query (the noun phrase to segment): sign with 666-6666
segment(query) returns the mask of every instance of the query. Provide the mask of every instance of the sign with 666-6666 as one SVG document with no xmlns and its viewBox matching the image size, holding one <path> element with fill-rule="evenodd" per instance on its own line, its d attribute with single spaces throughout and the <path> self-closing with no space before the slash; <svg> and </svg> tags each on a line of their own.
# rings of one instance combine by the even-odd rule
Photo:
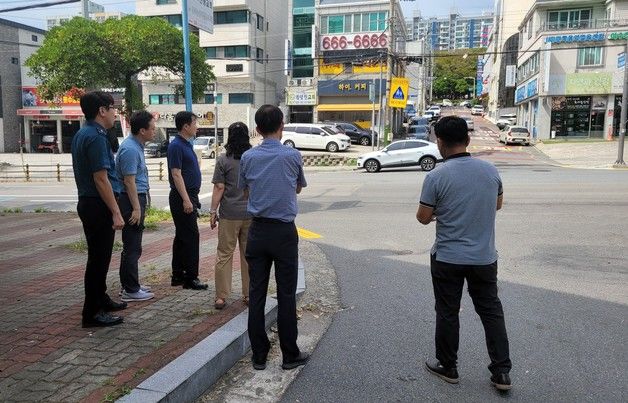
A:
<svg viewBox="0 0 628 403">
<path fill-rule="evenodd" d="M 333 35 L 325 35 L 320 38 L 320 48 L 324 51 L 340 50 L 359 49 L 367 49 L 386 48 L 388 45 L 388 36 L 384 33 L 353 33 L 355 34 Z"/>
</svg>

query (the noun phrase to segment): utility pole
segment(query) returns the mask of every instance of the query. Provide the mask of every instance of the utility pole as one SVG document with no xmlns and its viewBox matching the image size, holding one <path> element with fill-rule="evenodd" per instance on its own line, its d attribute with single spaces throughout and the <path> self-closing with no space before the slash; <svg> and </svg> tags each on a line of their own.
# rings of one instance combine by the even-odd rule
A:
<svg viewBox="0 0 628 403">
<path fill-rule="evenodd" d="M 86 19 L 90 19 L 89 10 L 89 0 L 81 0 L 82 4 L 82 13 L 84 18 Z"/>
<path fill-rule="evenodd" d="M 393 65 L 394 61 L 393 56 L 395 37 L 394 36 L 394 23 L 395 25 L 394 4 L 395 0 L 390 0 L 389 9 L 388 27 L 390 33 L 388 46 L 387 65 L 387 85 L 388 91 L 386 95 L 386 106 L 385 110 L 387 119 L 386 120 L 389 126 L 389 128 L 393 133 L 393 109 L 389 106 L 387 100 L 391 90 L 392 92 L 391 84 L 393 69 Z"/>
<path fill-rule="evenodd" d="M 184 54 L 185 89 L 185 97 L 186 111 L 191 112 L 192 110 L 192 94 L 191 71 L 190 45 L 189 38 L 189 22 L 188 13 L 187 0 L 182 0 L 182 15 Z"/>
<path fill-rule="evenodd" d="M 628 64 L 625 60 L 624 65 L 624 71 L 623 88 L 622 103 L 620 119 L 620 132 L 618 142 L 618 155 L 617 159 L 613 165 L 618 167 L 626 165 L 623 158 L 624 150 L 624 145 L 626 133 L 626 124 L 628 113 Z M 624 47 L 624 51 L 625 57 L 628 57 L 628 41 Z"/>
</svg>

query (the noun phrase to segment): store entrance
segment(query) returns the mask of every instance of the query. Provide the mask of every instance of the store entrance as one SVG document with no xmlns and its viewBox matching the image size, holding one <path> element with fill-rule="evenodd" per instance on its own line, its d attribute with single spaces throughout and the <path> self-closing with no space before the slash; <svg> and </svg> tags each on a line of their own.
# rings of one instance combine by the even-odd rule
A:
<svg viewBox="0 0 628 403">
<path fill-rule="evenodd" d="M 309 106 L 290 106 L 290 123 L 313 123 L 313 107 Z"/>
<path fill-rule="evenodd" d="M 61 122 L 62 140 L 62 148 L 64 153 L 71 153 L 71 146 L 73 137 L 80 128 L 80 121 L 76 120 L 64 120 Z"/>
<path fill-rule="evenodd" d="M 48 120 L 30 120 L 31 146 L 31 152 L 39 152 L 54 153 L 58 152 L 57 141 L 57 122 Z"/>
</svg>

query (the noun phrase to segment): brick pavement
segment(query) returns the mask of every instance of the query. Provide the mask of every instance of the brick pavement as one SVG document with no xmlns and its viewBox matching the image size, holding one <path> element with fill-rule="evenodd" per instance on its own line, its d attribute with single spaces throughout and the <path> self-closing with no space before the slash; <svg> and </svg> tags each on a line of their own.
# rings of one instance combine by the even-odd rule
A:
<svg viewBox="0 0 628 403">
<path fill-rule="evenodd" d="M 231 302 L 222 312 L 213 310 L 213 272 L 217 231 L 212 231 L 207 224 L 201 224 L 201 263 L 200 278 L 210 284 L 210 291 L 195 291 L 169 286 L 171 246 L 174 229 L 172 223 L 162 223 L 157 230 L 146 232 L 140 267 L 141 282 L 152 287 L 157 296 L 152 300 L 130 304 L 122 313 L 126 323 L 117 327 L 98 329 L 83 329 L 80 322 L 83 297 L 83 278 L 86 252 L 72 249 L 67 245 L 82 240 L 82 228 L 75 213 L 18 213 L 0 215 L 0 299 L 0 401 L 54 401 L 59 402 L 112 400 L 128 391 L 245 309 L 235 293 Z M 118 271 L 120 252 L 114 251 L 108 279 L 109 294 L 117 301 L 120 288 Z M 234 274 L 234 291 L 240 290 L 239 275 Z M 237 252 L 234 265 L 239 265 Z M 118 232 L 115 239 L 121 240 Z"/>
</svg>

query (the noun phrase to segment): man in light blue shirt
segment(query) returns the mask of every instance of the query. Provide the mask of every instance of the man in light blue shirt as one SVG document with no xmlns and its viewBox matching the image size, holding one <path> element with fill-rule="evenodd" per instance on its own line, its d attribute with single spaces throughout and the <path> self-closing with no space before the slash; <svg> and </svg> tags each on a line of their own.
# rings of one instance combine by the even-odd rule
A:
<svg viewBox="0 0 628 403">
<path fill-rule="evenodd" d="M 155 135 L 155 120 L 151 113 L 144 111 L 139 111 L 132 114 L 130 121 L 132 135 L 128 136 L 121 144 L 116 157 L 116 170 L 118 178 L 124 185 L 118 201 L 121 213 L 125 223 L 122 233 L 123 248 L 120 261 L 120 279 L 122 287 L 121 299 L 126 302 L 150 300 L 154 295 L 148 287 L 140 285 L 138 270 L 138 261 L 142 252 L 142 239 L 149 184 L 148 173 L 144 155 L 144 144 L 154 139 Z"/>
<path fill-rule="evenodd" d="M 305 364 L 309 358 L 309 354 L 300 351 L 296 343 L 297 339 L 296 291 L 298 272 L 298 235 L 294 222 L 297 212 L 296 196 L 307 184 L 303 173 L 302 158 L 298 151 L 281 144 L 283 125 L 283 114 L 277 106 L 263 105 L 255 114 L 256 130 L 265 138 L 260 145 L 245 152 L 240 159 L 240 173 L 238 185 L 248 197 L 247 211 L 253 217 L 249 232 L 245 255 L 249 268 L 249 306 L 248 331 L 253 354 L 252 359 L 253 367 L 259 371 L 265 368 L 270 345 L 265 328 L 265 318 L 264 313 L 271 267 L 274 262 L 277 287 L 278 313 L 278 324 L 280 343 L 283 359 L 282 369 L 292 369 Z"/>
</svg>

